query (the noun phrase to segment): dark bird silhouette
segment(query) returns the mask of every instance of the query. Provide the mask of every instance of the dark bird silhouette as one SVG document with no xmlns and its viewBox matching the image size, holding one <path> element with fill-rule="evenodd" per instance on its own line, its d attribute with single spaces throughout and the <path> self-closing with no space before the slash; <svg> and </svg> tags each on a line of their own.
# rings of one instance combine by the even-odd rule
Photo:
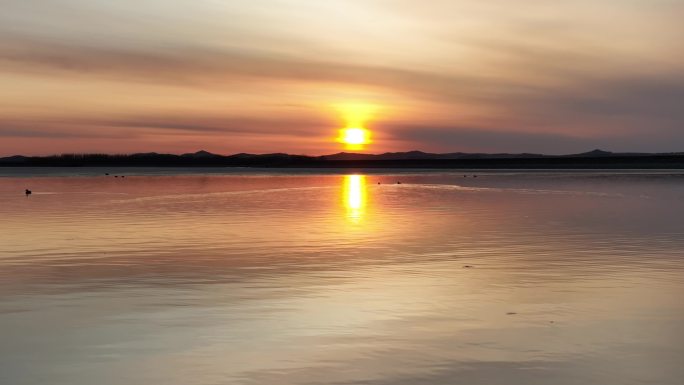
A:
<svg viewBox="0 0 684 385">
<path fill-rule="evenodd" d="M 32 194 L 32 191 L 28 189 L 25 189 L 25 194 L 27 197 Z"/>
</svg>

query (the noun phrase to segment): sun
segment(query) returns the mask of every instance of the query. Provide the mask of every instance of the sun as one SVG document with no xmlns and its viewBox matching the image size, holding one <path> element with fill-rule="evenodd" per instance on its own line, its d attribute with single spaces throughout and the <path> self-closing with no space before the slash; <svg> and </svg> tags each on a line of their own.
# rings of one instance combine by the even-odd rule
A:
<svg viewBox="0 0 684 385">
<path fill-rule="evenodd" d="M 369 143 L 369 131 L 363 128 L 353 127 L 355 128 L 346 128 L 342 130 L 341 135 L 341 141 L 348 145 L 363 145 Z"/>
<path fill-rule="evenodd" d="M 367 145 L 371 143 L 371 132 L 365 127 L 365 123 L 370 119 L 377 108 L 375 105 L 360 103 L 337 104 L 336 107 L 341 114 L 345 122 L 345 128 L 341 129 L 338 136 L 337 141 L 344 144 L 346 149 L 351 150 L 361 150 Z"/>
<path fill-rule="evenodd" d="M 364 128 L 358 127 L 348 127 L 340 130 L 340 135 L 337 140 L 337 141 L 345 144 L 345 148 L 349 150 L 359 150 L 363 149 L 366 145 L 370 143 L 370 131 Z"/>
</svg>

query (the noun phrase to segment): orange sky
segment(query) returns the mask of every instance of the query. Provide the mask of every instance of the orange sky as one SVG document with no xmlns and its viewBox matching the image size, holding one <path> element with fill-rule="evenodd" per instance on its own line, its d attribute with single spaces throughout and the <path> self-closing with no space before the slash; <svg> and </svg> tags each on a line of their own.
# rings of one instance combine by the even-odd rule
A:
<svg viewBox="0 0 684 385">
<path fill-rule="evenodd" d="M 0 15 L 0 155 L 81 152 L 129 153 L 150 151 L 180 153 L 202 149 L 224 154 L 239 152 L 286 152 L 298 154 L 327 154 L 345 149 L 336 139 L 347 118 L 336 106 L 350 104 L 377 106 L 367 125 L 374 141 L 363 150 L 370 152 L 418 150 L 441 152 L 462 151 L 570 153 L 600 148 L 616 151 L 684 151 L 684 52 L 680 46 L 684 30 L 684 3 L 672 0 L 617 0 L 564 2 L 539 0 L 433 0 L 327 0 L 195 1 L 69 0 L 39 1 L 7 0 Z"/>
</svg>

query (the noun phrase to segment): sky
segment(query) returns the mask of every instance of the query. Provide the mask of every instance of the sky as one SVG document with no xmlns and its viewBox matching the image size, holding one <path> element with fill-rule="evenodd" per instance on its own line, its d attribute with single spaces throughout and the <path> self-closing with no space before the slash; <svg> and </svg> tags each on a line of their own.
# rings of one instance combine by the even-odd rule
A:
<svg viewBox="0 0 684 385">
<path fill-rule="evenodd" d="M 593 150 L 661 152 L 684 151 L 684 0 L 249 0 L 29 0 L 0 0 L 0 155 L 74 153 L 192 152 L 202 149 L 221 154 L 282 152 L 317 155 L 338 152 L 345 148 L 335 139 L 357 111 L 365 111 L 361 124 L 371 133 L 372 142 L 363 148 L 364 152 L 423 150 L 433 152 L 526 152 L 561 154 Z"/>
</svg>

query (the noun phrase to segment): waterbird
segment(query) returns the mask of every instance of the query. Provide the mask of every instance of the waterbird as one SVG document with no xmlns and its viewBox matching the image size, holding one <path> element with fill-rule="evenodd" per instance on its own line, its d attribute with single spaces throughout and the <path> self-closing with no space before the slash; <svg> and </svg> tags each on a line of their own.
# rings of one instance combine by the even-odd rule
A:
<svg viewBox="0 0 684 385">
<path fill-rule="evenodd" d="M 32 191 L 28 189 L 25 189 L 25 194 L 27 197 L 32 194 Z"/>
</svg>

